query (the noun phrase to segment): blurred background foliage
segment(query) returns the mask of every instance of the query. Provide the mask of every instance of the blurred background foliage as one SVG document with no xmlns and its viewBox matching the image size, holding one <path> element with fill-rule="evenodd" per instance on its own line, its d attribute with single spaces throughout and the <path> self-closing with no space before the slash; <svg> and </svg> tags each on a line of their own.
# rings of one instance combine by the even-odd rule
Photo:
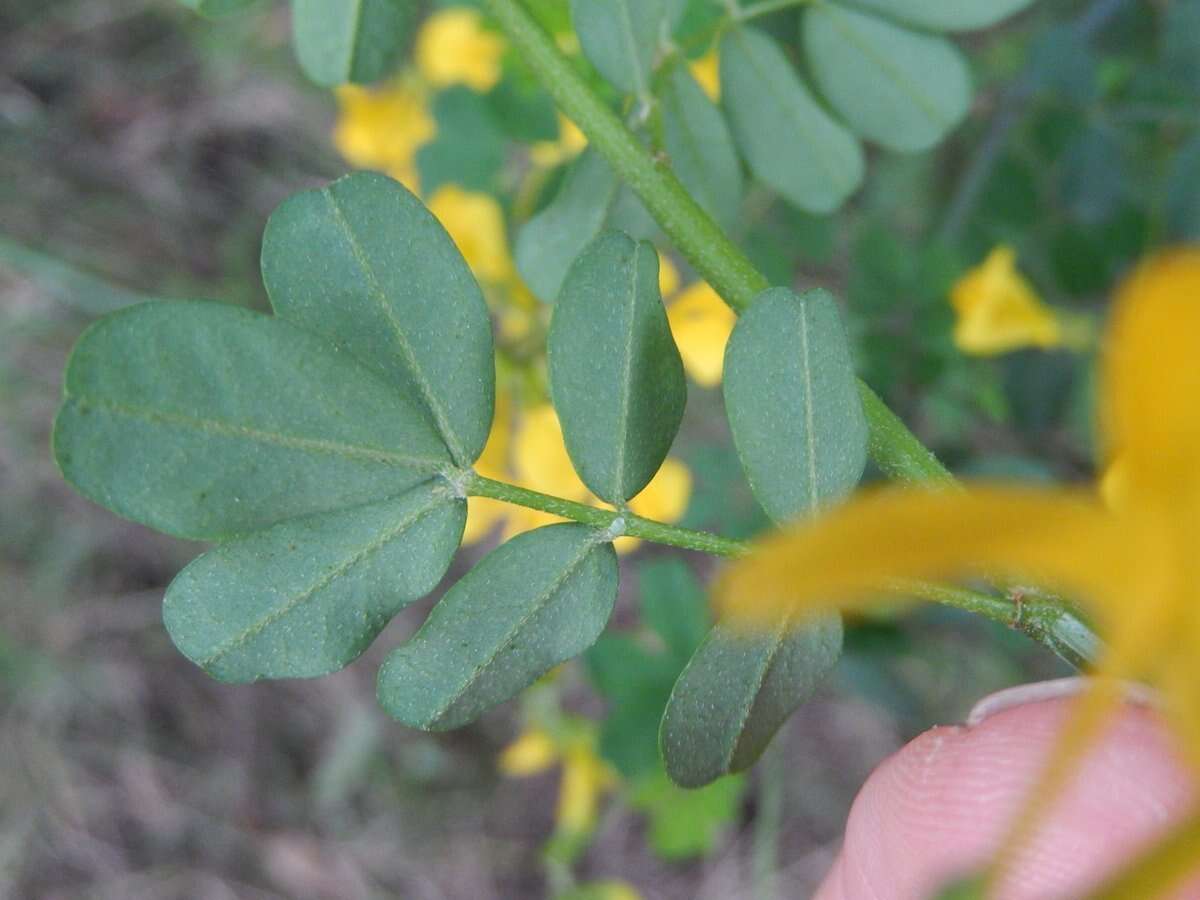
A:
<svg viewBox="0 0 1200 900">
<path fill-rule="evenodd" d="M 430 737 L 389 722 L 373 703 L 379 651 L 416 626 L 428 604 L 401 615 L 366 659 L 319 681 L 228 687 L 211 681 L 172 648 L 158 619 L 162 588 L 196 549 L 117 520 L 71 493 L 57 476 L 46 445 L 68 346 L 96 315 L 145 297 L 208 297 L 265 309 L 257 258 L 264 219 L 284 197 L 361 165 L 385 168 L 422 192 L 484 282 L 497 324 L 505 415 L 488 451 L 495 470 L 565 495 L 554 421 L 546 421 L 542 344 L 547 313 L 519 276 L 515 235 L 553 198 L 582 142 L 487 23 L 443 1 L 438 32 L 417 33 L 414 61 L 381 88 L 318 89 L 304 80 L 291 56 L 287 8 L 261 1 L 245 15 L 210 24 L 167 0 L 7 0 L 0 12 L 0 717 L 0 897 L 205 898 L 767 897 L 808 895 L 830 862 L 853 793 L 879 759 L 931 723 L 959 720 L 982 693 L 1063 670 L 1054 658 L 1015 634 L 940 608 L 849 622 L 846 654 L 820 696 L 794 717 L 756 771 L 687 793 L 667 781 L 656 753 L 657 724 L 672 683 L 709 623 L 703 595 L 712 560 L 631 546 L 614 628 L 587 655 L 465 731 Z M 1200 236 L 1200 3 L 1195 0 L 1041 2 L 1008 23 L 961 39 L 978 90 L 967 121 L 935 150 L 910 156 L 872 151 L 865 185 L 842 211 L 826 217 L 801 212 L 752 183 L 732 233 L 775 283 L 827 286 L 842 298 L 863 376 L 957 472 L 993 477 L 1080 480 L 1094 471 L 1090 413 L 1095 333 L 1115 278 L 1149 248 Z M 719 350 L 729 326 L 719 302 L 661 245 L 676 282 L 663 287 L 693 383 L 671 483 L 660 484 L 650 514 L 741 538 L 766 526 L 741 477 L 720 409 Z M 720 6 L 691 0 L 683 31 L 697 81 L 714 92 L 709 44 Z M 505 531 L 534 525 L 473 508 L 473 542 L 447 578 L 454 579 Z M 795 9 L 759 20 L 800 62 Z M 565 0 L 531 3 L 574 55 Z M 610 214 L 627 229 L 654 231 L 627 195 Z"/>
</svg>

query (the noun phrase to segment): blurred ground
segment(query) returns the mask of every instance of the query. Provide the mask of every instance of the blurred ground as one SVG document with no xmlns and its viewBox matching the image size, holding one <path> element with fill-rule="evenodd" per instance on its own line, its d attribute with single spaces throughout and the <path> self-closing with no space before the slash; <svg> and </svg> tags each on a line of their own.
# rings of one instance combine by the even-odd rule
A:
<svg viewBox="0 0 1200 900">
<path fill-rule="evenodd" d="M 210 26 L 168 0 L 6 0 L 0 15 L 0 242 L 0 447 L 0 896 L 18 898 L 507 898 L 545 895 L 539 851 L 551 828 L 556 779 L 500 780 L 495 771 L 495 753 L 516 731 L 511 704 L 462 732 L 429 737 L 388 721 L 374 705 L 374 672 L 384 653 L 419 622 L 427 604 L 400 617 L 364 658 L 344 672 L 318 681 L 231 687 L 214 683 L 173 649 L 160 624 L 162 588 L 196 550 L 117 519 L 74 495 L 57 475 L 47 447 L 65 354 L 76 335 L 125 290 L 149 296 L 204 296 L 261 305 L 257 242 L 268 213 L 284 196 L 342 171 L 327 139 L 333 113 L 330 97 L 301 81 L 290 58 L 283 7 Z M 780 748 L 783 814 L 778 895 L 807 896 L 830 861 L 850 799 L 873 764 L 930 721 L 954 721 L 982 693 L 1058 667 L 1021 640 L 947 614 L 929 614 L 920 629 L 882 625 L 859 628 L 834 684 L 790 722 Z M 740 816 L 707 859 L 665 863 L 647 849 L 644 820 L 620 801 L 610 804 L 578 874 L 583 878 L 622 877 L 649 898 L 749 897 L 757 795 L 750 791 Z M 711 403 L 689 413 L 690 434 L 708 435 L 721 415 Z M 582 710 L 599 708 L 577 671 L 567 676 L 567 697 Z M 886 664 L 878 663 L 878 646 L 904 648 Z M 91 272 L 117 288 L 90 286 L 79 272 Z"/>
</svg>

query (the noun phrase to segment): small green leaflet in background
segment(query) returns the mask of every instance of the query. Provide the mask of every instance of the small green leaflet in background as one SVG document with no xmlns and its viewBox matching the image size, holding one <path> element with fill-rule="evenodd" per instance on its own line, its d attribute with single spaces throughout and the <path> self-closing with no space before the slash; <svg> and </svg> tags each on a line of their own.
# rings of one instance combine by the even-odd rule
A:
<svg viewBox="0 0 1200 900">
<path fill-rule="evenodd" d="M 480 454 L 490 430 L 494 399 L 494 356 L 490 319 L 479 287 L 450 237 L 419 200 L 393 179 L 374 173 L 356 173 L 323 188 L 289 197 L 272 215 L 264 234 L 262 268 L 267 291 L 278 315 L 327 338 L 390 380 L 400 392 L 422 403 L 458 465 L 470 465 Z"/>
<path fill-rule="evenodd" d="M 704 638 L 709 626 L 707 598 L 688 565 L 676 556 L 644 561 L 638 568 L 641 618 L 649 633 L 605 633 L 585 655 L 589 677 L 609 707 L 601 723 L 599 750 L 627 779 L 662 771 L 656 732 L 677 677 Z M 655 648 L 653 640 L 663 645 Z"/>
<path fill-rule="evenodd" d="M 971 99 L 970 75 L 965 61 L 957 49 L 942 37 L 914 32 L 881 19 L 829 3 L 810 7 L 804 15 L 803 32 L 806 57 L 818 86 L 840 116 L 858 134 L 892 150 L 907 152 L 924 150 L 941 141 L 966 115 Z"/>
<path fill-rule="evenodd" d="M 623 233 L 608 230 L 587 247 L 571 267 L 555 305 L 547 340 L 550 389 L 571 460 L 585 484 L 600 498 L 618 507 L 640 492 L 659 469 L 678 431 L 686 400 L 686 383 L 680 355 L 672 337 L 658 287 L 658 256 L 651 243 L 637 243 Z"/>
<path fill-rule="evenodd" d="M 819 106 L 775 42 L 761 31 L 744 26 L 728 29 L 720 44 L 720 74 L 722 101 L 736 141 L 754 176 L 798 207 L 811 212 L 828 212 L 838 208 L 862 181 L 864 165 L 862 150 L 854 137 Z"/>
<path fill-rule="evenodd" d="M 866 462 L 868 431 L 861 405 L 847 340 L 834 299 L 820 288 L 799 295 L 787 288 L 774 288 L 760 294 L 739 319 L 727 345 L 723 388 L 730 428 L 751 489 L 767 513 L 778 524 L 812 513 L 819 507 L 846 494 L 858 482 Z"/>
<path fill-rule="evenodd" d="M 183 5 L 194 10 L 206 18 L 218 18 L 240 12 L 248 8 L 258 0 L 179 0 Z"/>
<path fill-rule="evenodd" d="M 330 87 L 349 82 L 368 83 L 378 80 L 389 74 L 409 36 L 416 11 L 416 0 L 292 0 L 292 30 L 296 56 L 304 72 L 317 84 Z"/>
<path fill-rule="evenodd" d="M 854 6 L 872 10 L 892 19 L 932 30 L 945 31 L 973 30 L 990 26 L 1030 5 L 1034 0 L 850 0 Z"/>
<path fill-rule="evenodd" d="M 744 770 L 756 762 L 782 724 L 812 693 L 840 657 L 843 631 L 839 617 L 827 616 L 799 628 L 787 621 L 771 632 L 745 632 L 721 622 L 714 626 L 677 681 L 661 723 L 660 746 L 667 771 L 674 782 L 684 787 L 699 787 L 727 774 Z"/>
<path fill-rule="evenodd" d="M 667 12 L 664 0 L 570 0 L 573 25 L 585 56 L 607 80 L 620 90 L 642 96 L 647 95 L 653 58 L 664 29 Z"/>
<path fill-rule="evenodd" d="M 1167 178 L 1168 188 L 1165 201 L 1165 212 L 1168 228 L 1172 237 L 1178 240 L 1200 240 L 1200 135 L 1197 135 L 1179 149 L 1171 162 Z"/>
<path fill-rule="evenodd" d="M 739 776 L 726 777 L 697 790 L 684 790 L 672 783 L 665 774 L 659 772 L 638 781 L 630 801 L 633 808 L 646 814 L 649 819 L 648 841 L 653 852 L 664 860 L 682 860 L 706 854 L 714 848 L 722 832 L 737 816 L 744 788 L 744 778 Z"/>
<path fill-rule="evenodd" d="M 577 655 L 591 645 L 603 631 L 615 602 L 618 584 L 617 560 L 612 546 L 594 529 L 574 523 L 547 526 L 517 536 L 486 556 L 443 597 L 418 633 L 389 656 L 379 675 L 378 698 L 385 711 L 405 724 L 427 730 L 445 730 L 465 725 L 490 708 L 508 700 L 558 664 Z"/>
<path fill-rule="evenodd" d="M 664 82 L 660 97 L 664 145 L 676 174 L 687 189 L 723 228 L 730 229 L 737 221 L 743 194 L 743 176 L 732 137 L 724 118 L 684 66 L 676 66 Z"/>
<path fill-rule="evenodd" d="M 451 495 L 447 486 L 438 479 L 387 501 L 286 521 L 242 539 L 222 544 L 190 563 L 171 583 L 164 600 L 164 624 L 181 652 L 222 681 L 246 682 L 264 678 L 311 677 L 339 670 L 356 658 L 403 607 L 431 591 L 443 576 L 461 540 L 466 514 L 466 501 Z"/>
<path fill-rule="evenodd" d="M 223 304 L 179 301 L 141 304 L 103 318 L 80 338 L 69 360 L 64 386 L 64 401 L 55 424 L 54 453 L 65 478 L 86 496 L 119 514 L 175 536 L 211 541 L 255 530 L 290 518 L 352 506 L 396 495 L 432 477 L 451 460 L 423 411 L 352 357 L 334 352 L 327 341 L 280 320 Z"/>
<path fill-rule="evenodd" d="M 497 179 L 504 160 L 505 136 L 488 99 L 464 86 L 455 86 L 441 92 L 433 99 L 432 110 L 437 126 L 435 138 L 418 149 L 416 158 L 422 192 L 430 198 L 442 184 L 452 183 L 468 190 L 490 192 L 497 190 Z"/>
</svg>

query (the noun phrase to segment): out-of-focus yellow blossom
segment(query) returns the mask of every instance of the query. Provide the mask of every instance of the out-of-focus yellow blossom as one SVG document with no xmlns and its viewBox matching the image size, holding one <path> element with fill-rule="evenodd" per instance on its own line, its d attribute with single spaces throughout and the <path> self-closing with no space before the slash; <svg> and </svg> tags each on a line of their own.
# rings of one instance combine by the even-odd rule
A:
<svg viewBox="0 0 1200 900">
<path fill-rule="evenodd" d="M 1009 851 L 1024 836 L 1122 697 L 1119 679 L 1139 678 L 1160 689 L 1164 711 L 1193 767 L 1200 772 L 1200 572 L 1194 552 L 1200 512 L 1200 275 L 1200 245 L 1162 253 L 1143 262 L 1117 290 L 1105 349 L 1100 408 L 1107 459 L 1117 461 L 1106 486 L 1106 505 L 1092 491 L 985 486 L 966 490 L 901 489 L 869 493 L 818 518 L 768 538 L 724 575 L 715 592 L 720 610 L 745 622 L 778 622 L 778 616 L 877 603 L 891 578 L 934 579 L 981 573 L 1011 575 L 1071 593 L 1092 615 L 1106 644 L 1095 678 L 1079 703 L 1009 842 Z"/>
<path fill-rule="evenodd" d="M 454 184 L 446 184 L 438 188 L 428 202 L 428 208 L 448 232 L 474 274 L 483 282 L 500 283 L 512 278 L 514 269 L 508 247 L 504 216 L 498 202 L 489 194 L 467 191 Z"/>
<path fill-rule="evenodd" d="M 717 50 L 714 48 L 703 56 L 693 61 L 689 65 L 690 72 L 697 82 L 713 102 L 717 102 L 720 97 L 719 62 Z"/>
<path fill-rule="evenodd" d="M 492 429 L 487 446 L 474 468 L 482 475 L 576 502 L 592 504 L 599 503 L 577 476 L 566 449 L 557 415 L 550 404 L 541 404 L 522 411 L 519 417 L 513 417 L 508 401 L 498 400 Z M 685 512 L 691 489 L 691 473 L 683 463 L 669 457 L 650 482 L 629 504 L 630 510 L 638 515 L 669 523 L 677 521 Z M 480 540 L 498 523 L 503 522 L 502 538 L 506 540 L 520 533 L 562 520 L 552 514 L 481 497 L 471 497 L 468 502 L 468 515 L 464 543 Z M 639 542 L 631 538 L 619 538 L 613 543 L 618 552 L 628 552 Z"/>
<path fill-rule="evenodd" d="M 664 298 L 668 298 L 674 295 L 680 284 L 680 276 L 678 270 L 669 256 L 659 253 L 659 283 L 660 295 Z"/>
<path fill-rule="evenodd" d="M 559 137 L 553 141 L 544 141 L 533 144 L 530 149 L 530 159 L 538 167 L 549 168 L 562 164 L 574 158 L 587 146 L 587 138 L 575 124 L 560 113 L 558 118 L 559 126 Z"/>
<path fill-rule="evenodd" d="M 1029 283 L 1017 269 L 1015 251 L 1009 246 L 1002 245 L 995 248 L 980 265 L 969 271 L 953 286 L 950 299 L 956 314 L 954 340 L 957 347 L 965 353 L 980 355 L 996 355 L 1029 346 L 1048 348 L 1062 345 L 1063 335 L 1059 319 L 1051 309 L 1043 303 Z"/>
<path fill-rule="evenodd" d="M 478 92 L 488 92 L 501 78 L 501 61 L 506 45 L 501 35 L 483 28 L 480 13 L 468 8 L 457 7 L 439 11 L 428 17 L 417 37 L 415 55 L 417 66 L 421 74 L 430 85 L 440 88 L 456 84 L 464 84 Z"/>
<path fill-rule="evenodd" d="M 698 282 L 686 288 L 667 303 L 667 314 L 671 330 L 679 349 L 687 373 L 700 386 L 711 388 L 720 383 L 722 376 L 725 347 L 736 321 L 736 316 L 707 283 Z"/>
<path fill-rule="evenodd" d="M 339 86 L 335 92 L 339 108 L 339 115 L 333 134 L 334 146 L 352 166 L 383 171 L 416 193 L 419 187 L 414 163 L 417 149 L 436 135 L 436 125 L 429 113 L 423 93 L 410 82 L 397 80 L 376 88 L 367 88 L 350 84 Z"/>
<path fill-rule="evenodd" d="M 588 833 L 595 826 L 601 797 L 619 783 L 616 773 L 596 752 L 596 738 L 594 729 L 579 731 L 573 729 L 570 735 L 558 740 L 544 729 L 532 728 L 522 734 L 500 754 L 498 766 L 502 773 L 514 777 L 524 777 L 545 771 L 556 764 L 561 764 L 562 770 L 556 813 L 556 830 L 570 834 Z"/>
</svg>

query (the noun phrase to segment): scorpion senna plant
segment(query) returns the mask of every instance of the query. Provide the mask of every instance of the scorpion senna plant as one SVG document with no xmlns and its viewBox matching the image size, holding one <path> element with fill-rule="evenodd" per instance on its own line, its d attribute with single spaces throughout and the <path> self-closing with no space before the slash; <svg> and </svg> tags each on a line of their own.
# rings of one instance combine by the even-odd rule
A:
<svg viewBox="0 0 1200 900">
<path fill-rule="evenodd" d="M 1168 250 L 1141 263 L 1118 290 L 1103 348 L 1103 377 L 1099 416 L 1108 467 L 1100 490 L 1068 487 L 1041 489 L 976 484 L 965 489 L 889 488 L 866 492 L 821 517 L 798 524 L 761 541 L 752 553 L 725 572 L 715 587 L 715 605 L 732 619 L 753 628 L 830 609 L 853 609 L 895 599 L 894 579 L 992 574 L 1029 579 L 1067 592 L 1093 617 L 1107 645 L 1096 666 L 1097 677 L 1079 701 L 1049 762 L 1013 827 L 1002 861 L 1009 859 L 1122 698 L 1120 679 L 1142 679 L 1161 692 L 1163 709 L 1193 769 L 1200 772 L 1200 569 L 1194 547 L 1200 516 L 1200 350 L 1200 246 Z"/>
</svg>

